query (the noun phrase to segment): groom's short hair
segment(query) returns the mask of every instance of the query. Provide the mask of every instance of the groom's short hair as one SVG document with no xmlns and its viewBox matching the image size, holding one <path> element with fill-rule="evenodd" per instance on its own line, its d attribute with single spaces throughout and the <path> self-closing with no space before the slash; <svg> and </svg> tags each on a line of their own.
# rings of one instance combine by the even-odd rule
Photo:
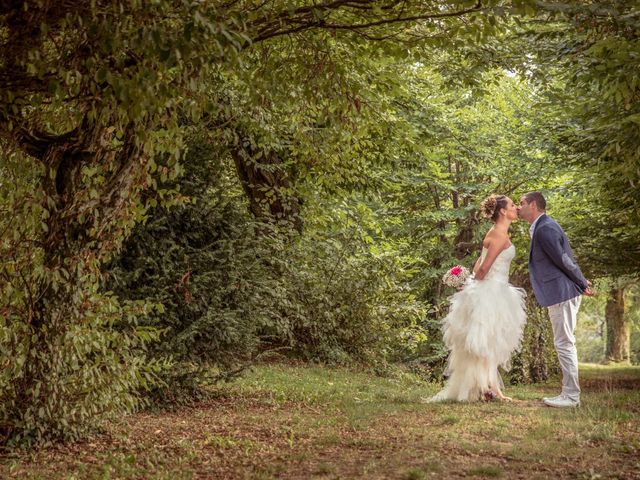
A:
<svg viewBox="0 0 640 480">
<path fill-rule="evenodd" d="M 526 201 L 529 203 L 535 202 L 537 206 L 540 211 L 546 211 L 546 201 L 543 195 L 539 192 L 529 192 L 524 195 Z"/>
</svg>

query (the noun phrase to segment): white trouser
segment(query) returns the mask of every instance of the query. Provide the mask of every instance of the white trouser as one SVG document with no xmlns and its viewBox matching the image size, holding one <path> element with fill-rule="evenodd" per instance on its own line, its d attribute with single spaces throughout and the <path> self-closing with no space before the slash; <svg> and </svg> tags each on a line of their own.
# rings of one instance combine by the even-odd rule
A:
<svg viewBox="0 0 640 480">
<path fill-rule="evenodd" d="M 578 296 L 574 298 L 548 307 L 549 316 L 551 321 L 554 337 L 554 344 L 558 357 L 562 373 L 562 394 L 574 400 L 579 400 L 580 392 L 578 373 L 578 361 L 574 335 L 577 319 L 577 314 L 581 303 L 582 297 Z"/>
</svg>

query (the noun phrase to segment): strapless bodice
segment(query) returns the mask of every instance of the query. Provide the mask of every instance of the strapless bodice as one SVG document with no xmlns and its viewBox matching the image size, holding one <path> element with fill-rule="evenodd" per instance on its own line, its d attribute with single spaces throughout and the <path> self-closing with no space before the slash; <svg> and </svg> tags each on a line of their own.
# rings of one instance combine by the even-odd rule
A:
<svg viewBox="0 0 640 480">
<path fill-rule="evenodd" d="M 486 276 L 484 278 L 488 280 L 490 279 L 508 283 L 510 264 L 515 256 L 515 247 L 512 243 L 511 245 L 499 253 Z M 483 261 L 487 253 L 487 249 L 483 247 L 481 255 Z"/>
</svg>

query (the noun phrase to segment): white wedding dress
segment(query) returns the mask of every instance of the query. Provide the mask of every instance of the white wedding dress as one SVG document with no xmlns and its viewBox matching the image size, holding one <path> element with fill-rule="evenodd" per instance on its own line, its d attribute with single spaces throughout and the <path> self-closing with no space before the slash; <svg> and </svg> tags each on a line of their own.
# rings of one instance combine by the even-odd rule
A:
<svg viewBox="0 0 640 480">
<path fill-rule="evenodd" d="M 494 392 L 496 386 L 502 389 L 502 382 L 497 367 L 509 370 L 512 353 L 520 348 L 526 319 L 525 302 L 526 294 L 524 290 L 513 286 L 508 282 L 510 264 L 515 255 L 515 248 L 513 244 L 498 255 L 484 279 L 476 280 L 471 277 L 465 283 L 463 289 L 450 296 L 450 311 L 443 321 L 444 342 L 450 353 L 445 374 L 449 376 L 446 387 L 428 401 L 434 402 L 446 400 L 471 401 L 480 399 L 490 390 Z M 484 247 L 481 256 L 484 260 L 487 251 Z"/>
</svg>

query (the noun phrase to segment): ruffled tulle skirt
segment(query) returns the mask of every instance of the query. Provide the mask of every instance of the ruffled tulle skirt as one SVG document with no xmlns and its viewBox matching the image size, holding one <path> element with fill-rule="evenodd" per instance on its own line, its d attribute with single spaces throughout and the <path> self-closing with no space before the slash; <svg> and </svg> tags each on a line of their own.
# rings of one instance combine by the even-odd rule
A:
<svg viewBox="0 0 640 480">
<path fill-rule="evenodd" d="M 503 281 L 488 279 L 477 281 L 470 278 L 462 289 L 450 297 L 450 309 L 442 324 L 444 343 L 450 352 L 445 373 L 449 377 L 444 389 L 429 400 L 440 401 L 446 400 L 469 401 L 478 400 L 488 391 L 503 386 L 498 369 L 510 370 L 511 355 L 520 349 L 526 320 L 525 300 L 526 292 Z"/>
</svg>

